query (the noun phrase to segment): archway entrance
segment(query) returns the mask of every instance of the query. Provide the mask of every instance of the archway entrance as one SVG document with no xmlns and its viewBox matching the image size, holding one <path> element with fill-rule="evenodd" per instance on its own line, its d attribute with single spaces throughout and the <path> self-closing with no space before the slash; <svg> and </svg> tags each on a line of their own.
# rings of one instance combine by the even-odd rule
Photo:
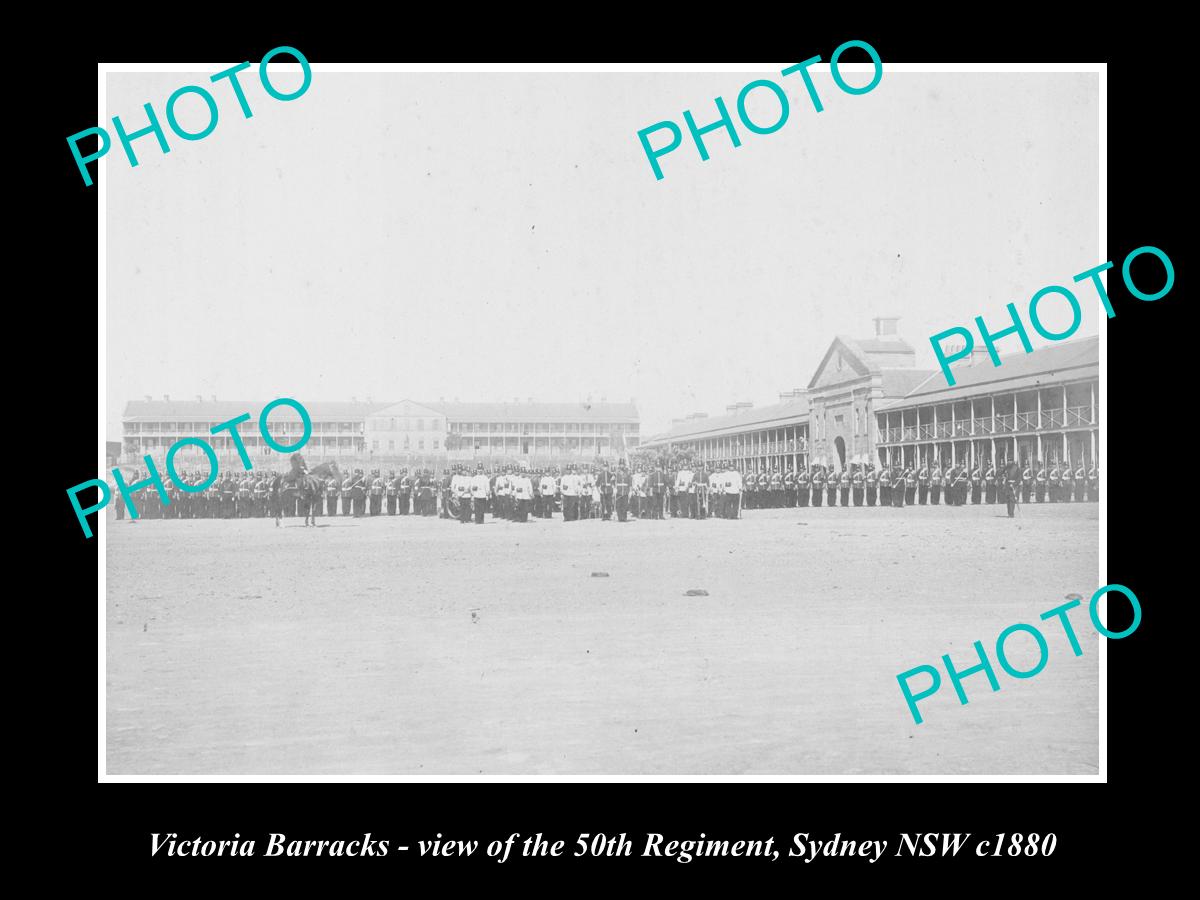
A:
<svg viewBox="0 0 1200 900">
<path fill-rule="evenodd" d="M 835 440 L 835 447 L 837 451 L 839 459 L 839 469 L 846 469 L 846 448 L 844 439 L 839 435 Z"/>
</svg>

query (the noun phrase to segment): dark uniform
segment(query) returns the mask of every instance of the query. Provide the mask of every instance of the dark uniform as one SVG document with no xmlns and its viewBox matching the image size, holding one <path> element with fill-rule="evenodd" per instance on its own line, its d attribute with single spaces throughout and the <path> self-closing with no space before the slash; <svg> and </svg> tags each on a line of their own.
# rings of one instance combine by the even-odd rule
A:
<svg viewBox="0 0 1200 900">
<path fill-rule="evenodd" d="M 622 522 L 628 521 L 629 502 L 631 487 L 631 475 L 623 463 L 618 467 L 613 484 L 614 499 L 617 521 Z"/>
<path fill-rule="evenodd" d="M 927 466 L 922 466 L 917 473 L 919 496 L 919 504 L 923 506 L 927 504 L 930 487 L 930 481 L 931 479 L 930 472 Z"/>
<path fill-rule="evenodd" d="M 822 466 L 819 466 L 812 471 L 811 484 L 812 506 L 816 507 L 821 507 L 823 501 L 826 477 Z"/>
<path fill-rule="evenodd" d="M 810 473 L 807 468 L 803 468 L 796 474 L 797 503 L 799 507 L 808 507 L 811 488 L 811 478 Z"/>
<path fill-rule="evenodd" d="M 366 479 L 361 469 L 356 469 L 351 478 L 348 490 L 344 487 L 342 496 L 349 496 L 353 517 L 362 517 L 365 513 Z"/>
<path fill-rule="evenodd" d="M 385 490 L 385 486 L 384 481 L 378 470 L 372 470 L 372 476 L 369 486 L 369 516 L 377 516 L 382 513 Z"/>
<path fill-rule="evenodd" d="M 664 519 L 664 505 L 667 492 L 667 485 L 666 474 L 661 464 L 648 476 L 647 485 L 652 498 L 650 519 Z"/>
<path fill-rule="evenodd" d="M 897 465 L 893 471 L 892 499 L 894 508 L 902 508 L 905 504 L 907 488 L 906 470 Z"/>
<path fill-rule="evenodd" d="M 430 470 L 426 470 L 419 476 L 417 486 L 422 506 L 422 516 L 433 516 L 437 514 L 436 503 L 436 487 L 434 479 Z"/>
<path fill-rule="evenodd" d="M 412 498 L 413 486 L 413 479 L 407 468 L 403 468 L 397 495 L 397 509 L 399 515 L 406 515 L 410 514 L 410 502 Z"/>
<path fill-rule="evenodd" d="M 606 521 L 611 520 L 614 503 L 614 478 L 606 463 L 596 477 L 596 485 L 599 491 L 601 500 L 601 518 Z"/>
<path fill-rule="evenodd" d="M 236 486 L 231 476 L 226 476 L 222 479 L 220 492 L 221 504 L 221 518 L 234 518 L 236 509 Z"/>
<path fill-rule="evenodd" d="M 955 485 L 957 493 L 957 505 L 961 506 L 965 506 L 967 502 L 967 494 L 970 484 L 970 480 L 966 466 L 964 465 L 959 467 L 955 481 Z"/>
<path fill-rule="evenodd" d="M 860 508 L 863 504 L 865 480 L 863 472 L 861 468 L 856 466 L 851 478 L 853 505 Z"/>
<path fill-rule="evenodd" d="M 865 485 L 866 505 L 869 507 L 875 507 L 877 499 L 879 474 L 876 470 L 873 465 L 870 465 L 865 475 Z"/>
<path fill-rule="evenodd" d="M 1003 498 L 1007 508 L 1008 516 L 1013 518 L 1017 499 L 1017 491 L 1021 476 L 1020 469 L 1014 461 L 1004 467 L 1002 478 L 1002 488 Z"/>
</svg>

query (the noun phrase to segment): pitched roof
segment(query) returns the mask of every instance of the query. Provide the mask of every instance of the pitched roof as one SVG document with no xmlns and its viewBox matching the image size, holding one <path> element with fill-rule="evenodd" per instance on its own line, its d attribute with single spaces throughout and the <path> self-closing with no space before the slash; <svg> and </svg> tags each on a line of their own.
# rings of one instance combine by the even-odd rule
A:
<svg viewBox="0 0 1200 900">
<path fill-rule="evenodd" d="M 246 413 L 255 419 L 269 401 L 199 401 L 195 400 L 149 401 L 127 401 L 122 417 L 123 421 L 183 421 L 224 422 Z M 352 421 L 364 418 L 373 412 L 385 408 L 388 404 L 357 402 L 309 402 L 299 400 L 313 421 Z M 271 421 L 300 420 L 299 414 L 290 406 L 280 406 L 271 411 Z"/>
<path fill-rule="evenodd" d="M 741 430 L 748 426 L 780 427 L 806 421 L 809 413 L 809 404 L 807 396 L 761 407 L 753 407 L 722 416 L 691 419 L 676 423 L 666 431 L 642 442 L 643 445 L 669 440 L 680 440 L 704 436 L 709 437 Z"/>
<path fill-rule="evenodd" d="M 639 421 L 636 405 L 632 402 L 624 403 L 599 402 L 595 403 L 547 403 L 533 402 L 499 403 L 439 402 L 422 402 L 422 404 L 443 414 L 451 421 L 495 421 L 545 422 L 558 421 L 620 423 L 635 423 Z"/>
<path fill-rule="evenodd" d="M 926 382 L 932 374 L 935 374 L 934 370 L 924 369 L 909 369 L 881 369 L 883 396 L 887 398 L 903 398 L 920 385 Z"/>
<path fill-rule="evenodd" d="M 1000 367 L 993 366 L 989 357 L 969 366 L 951 367 L 956 384 L 950 387 L 941 369 L 934 371 L 905 396 L 879 408 L 883 409 L 909 405 L 946 402 L 1002 390 L 1029 390 L 1048 383 L 1055 383 L 1072 378 L 1084 378 L 1099 374 L 1099 337 L 1092 337 L 1041 347 L 1032 352 L 1002 355 Z"/>
<path fill-rule="evenodd" d="M 915 359 L 915 352 L 911 345 L 900 337 L 858 339 L 845 335 L 836 335 L 815 370 L 808 384 L 809 390 L 817 390 L 819 381 L 826 370 L 831 360 L 839 351 L 856 375 L 860 376 L 880 374 L 891 363 L 899 363 L 903 360 Z"/>
</svg>

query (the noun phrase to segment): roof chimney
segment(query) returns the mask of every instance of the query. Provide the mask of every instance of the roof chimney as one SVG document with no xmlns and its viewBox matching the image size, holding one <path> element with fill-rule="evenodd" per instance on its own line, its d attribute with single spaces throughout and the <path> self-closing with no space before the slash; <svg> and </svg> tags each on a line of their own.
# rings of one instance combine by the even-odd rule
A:
<svg viewBox="0 0 1200 900">
<path fill-rule="evenodd" d="M 898 322 L 901 317 L 874 317 L 875 333 L 876 337 L 882 337 L 898 335 Z"/>
<path fill-rule="evenodd" d="M 973 366 L 986 359 L 990 361 L 990 354 L 986 347 L 982 347 L 974 346 L 968 356 L 960 360 L 956 360 L 951 367 L 968 367 Z M 948 355 L 953 355 L 962 352 L 965 345 L 962 343 L 957 343 L 947 348 Z"/>
<path fill-rule="evenodd" d="M 196 402 L 198 403 L 202 403 L 203 401 L 202 395 L 196 395 Z"/>
<path fill-rule="evenodd" d="M 726 411 L 731 413 L 738 412 L 742 410 L 749 409 L 754 405 L 752 401 L 740 401 L 729 405 L 726 407 Z"/>
<path fill-rule="evenodd" d="M 144 401 L 148 403 L 152 401 L 152 396 L 150 395 L 144 395 Z"/>
<path fill-rule="evenodd" d="M 211 401 L 214 403 L 218 402 L 217 401 L 217 396 L 215 395 L 211 395 Z"/>
<path fill-rule="evenodd" d="M 163 401 L 168 403 L 170 402 L 170 398 L 168 394 L 164 394 L 163 397 Z"/>
</svg>

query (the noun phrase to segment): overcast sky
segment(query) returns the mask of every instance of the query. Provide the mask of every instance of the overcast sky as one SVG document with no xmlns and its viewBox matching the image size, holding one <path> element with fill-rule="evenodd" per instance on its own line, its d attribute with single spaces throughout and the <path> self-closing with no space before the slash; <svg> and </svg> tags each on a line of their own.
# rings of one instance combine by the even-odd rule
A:
<svg viewBox="0 0 1200 900">
<path fill-rule="evenodd" d="M 826 73 L 813 72 L 825 110 L 815 114 L 798 81 L 774 73 L 602 74 L 356 74 L 315 72 L 309 92 L 291 103 L 269 99 L 256 78 L 257 63 L 241 79 L 255 116 L 244 120 L 227 88 L 215 90 L 221 117 L 212 135 L 161 154 L 152 137 L 134 143 L 143 164 L 129 168 L 115 140 L 107 166 L 107 437 L 118 438 L 123 403 L 146 395 L 253 400 L 513 400 L 637 399 L 645 435 L 692 411 L 720 412 L 734 400 L 774 403 L 780 390 L 806 386 L 835 333 L 869 336 L 874 315 L 896 315 L 922 366 L 935 366 L 928 336 L 981 314 L 1002 328 L 1007 301 L 1024 310 L 1032 293 L 1104 261 L 1098 252 L 1098 76 L 1091 74 L 917 74 L 888 72 L 869 95 L 844 95 Z M 637 138 L 637 130 L 692 109 L 700 125 L 717 118 L 713 98 L 722 95 L 732 112 L 740 87 L 757 77 L 774 77 L 791 97 L 791 117 L 779 132 L 759 136 L 740 128 L 743 145 L 735 150 L 722 132 L 708 135 L 711 159 L 702 163 L 690 141 L 661 161 L 666 178 L 656 181 Z M 213 71 L 108 75 L 108 106 L 131 129 L 144 123 L 147 100 L 160 112 L 176 87 L 206 82 Z M 1096 333 L 1102 316 L 1093 292 L 1079 291 L 1086 315 L 1078 336 Z M 778 111 L 766 90 L 751 116 L 768 123 Z M 195 96 L 179 105 L 182 124 L 199 128 L 187 111 Z"/>
</svg>

